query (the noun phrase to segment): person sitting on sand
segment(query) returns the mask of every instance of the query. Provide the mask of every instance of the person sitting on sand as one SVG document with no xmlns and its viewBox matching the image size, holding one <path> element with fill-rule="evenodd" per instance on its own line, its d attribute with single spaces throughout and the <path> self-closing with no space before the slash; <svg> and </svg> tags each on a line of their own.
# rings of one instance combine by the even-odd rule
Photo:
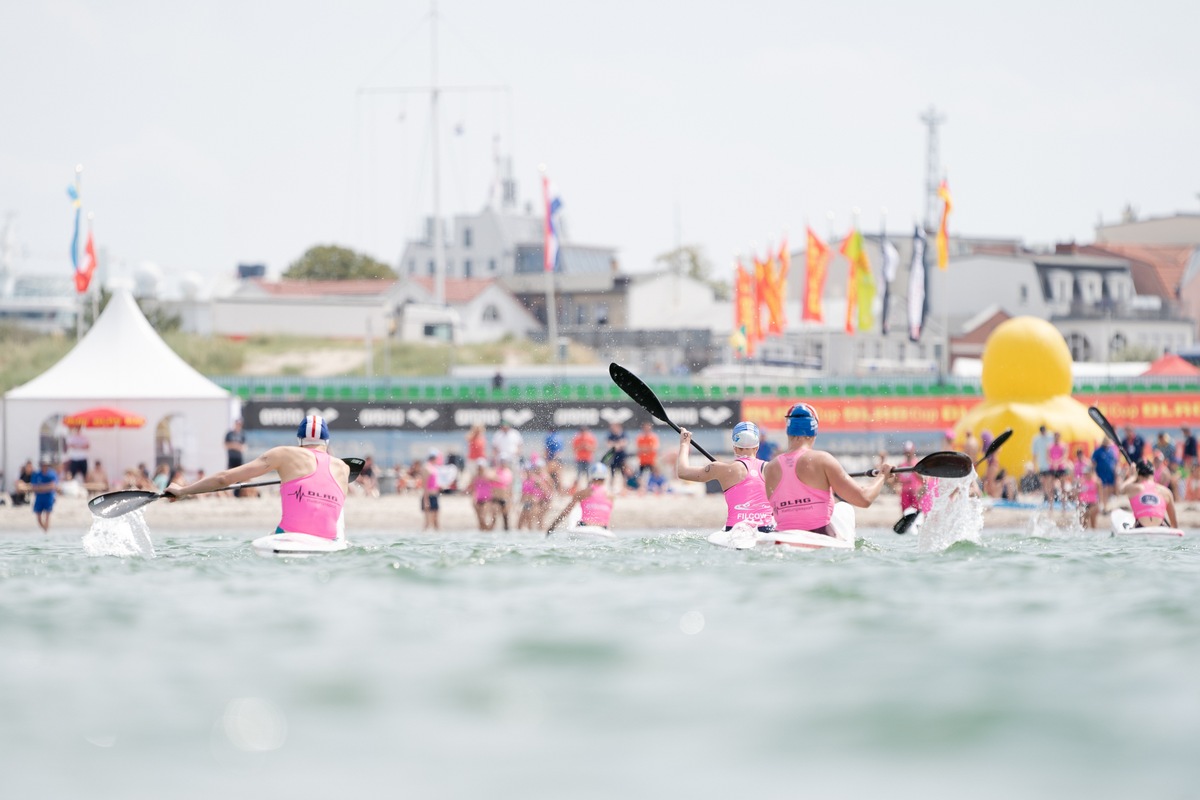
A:
<svg viewBox="0 0 1200 800">
<path fill-rule="evenodd" d="M 610 477 L 610 470 L 605 464 L 597 462 L 589 468 L 589 484 L 575 491 L 567 505 L 549 526 L 548 532 L 554 530 L 565 520 L 576 505 L 580 506 L 581 514 L 578 525 L 595 527 L 608 528 L 610 524 L 613 501 L 612 493 L 605 486 Z"/>
<path fill-rule="evenodd" d="M 308 415 L 297 429 L 298 445 L 273 447 L 245 464 L 213 474 L 188 485 L 170 484 L 164 494 L 173 502 L 190 495 L 221 490 L 233 484 L 252 480 L 273 471 L 278 473 L 280 480 L 281 519 L 274 533 L 302 533 L 328 539 L 344 539 L 343 511 L 348 487 L 350 467 L 345 462 L 331 457 L 328 452 L 329 432 L 326 421 L 318 415 Z"/>
<path fill-rule="evenodd" d="M 734 460 L 730 462 L 716 461 L 694 467 L 690 465 L 691 432 L 684 428 L 680 428 L 680 439 L 676 468 L 677 477 L 682 480 L 704 483 L 710 480 L 718 481 L 723 491 L 727 509 L 727 514 L 724 531 L 730 530 L 739 523 L 747 523 L 763 533 L 775 530 L 775 520 L 762 474 L 765 463 L 756 458 L 762 435 L 754 422 L 743 421 L 735 425 L 732 432 Z"/>
<path fill-rule="evenodd" d="M 768 464 L 764 470 L 767 494 L 773 508 L 776 525 L 778 530 L 803 530 L 835 535 L 828 527 L 834 509 L 834 494 L 854 506 L 866 509 L 876 500 L 892 469 L 887 463 L 878 466 L 878 474 L 866 488 L 855 482 L 831 453 L 813 448 L 819 424 L 817 411 L 808 403 L 797 403 L 790 408 L 787 415 L 787 450 Z"/>
<path fill-rule="evenodd" d="M 1136 475 L 1130 475 L 1124 478 L 1118 488 L 1119 493 L 1129 497 L 1130 507 L 1136 521 L 1136 527 L 1161 527 L 1168 524 L 1173 528 L 1178 528 L 1173 494 L 1170 490 L 1153 480 L 1154 466 L 1145 460 L 1139 460 L 1136 464 Z"/>
</svg>

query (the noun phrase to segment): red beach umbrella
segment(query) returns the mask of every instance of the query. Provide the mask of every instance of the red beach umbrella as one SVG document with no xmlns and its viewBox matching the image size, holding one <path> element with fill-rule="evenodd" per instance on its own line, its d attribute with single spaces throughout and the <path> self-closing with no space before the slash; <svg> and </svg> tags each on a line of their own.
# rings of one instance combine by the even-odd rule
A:
<svg viewBox="0 0 1200 800">
<path fill-rule="evenodd" d="M 128 411 L 110 407 L 95 407 L 64 417 L 63 424 L 68 427 L 99 428 L 140 428 L 144 426 L 146 421 L 144 416 Z"/>
</svg>

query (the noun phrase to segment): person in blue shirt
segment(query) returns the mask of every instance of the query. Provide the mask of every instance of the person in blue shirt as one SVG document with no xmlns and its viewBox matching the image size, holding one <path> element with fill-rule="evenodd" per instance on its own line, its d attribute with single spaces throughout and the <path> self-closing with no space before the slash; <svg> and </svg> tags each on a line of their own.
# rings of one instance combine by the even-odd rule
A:
<svg viewBox="0 0 1200 800">
<path fill-rule="evenodd" d="M 1107 505 L 1115 490 L 1117 459 L 1117 453 L 1114 446 L 1103 441 L 1093 450 L 1092 461 L 1096 477 L 1099 484 L 1098 501 L 1100 513 L 1108 513 Z"/>
<path fill-rule="evenodd" d="M 43 531 L 48 533 L 50 525 L 50 517 L 53 510 L 58 489 L 58 476 L 52 465 L 54 460 L 52 454 L 43 454 L 40 460 L 40 468 L 32 474 L 27 482 L 20 484 L 18 488 L 34 494 L 33 510 Z"/>
<path fill-rule="evenodd" d="M 561 468 L 560 454 L 565 445 L 556 427 L 552 427 L 544 440 L 544 445 L 546 468 L 552 484 L 553 490 L 556 494 L 561 491 L 559 475 Z"/>
</svg>

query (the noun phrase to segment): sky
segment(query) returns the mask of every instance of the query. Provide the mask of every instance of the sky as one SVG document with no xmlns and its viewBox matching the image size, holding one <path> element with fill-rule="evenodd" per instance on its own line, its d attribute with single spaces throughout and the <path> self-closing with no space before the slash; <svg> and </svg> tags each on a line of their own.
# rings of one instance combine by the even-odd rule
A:
<svg viewBox="0 0 1200 800">
<path fill-rule="evenodd" d="M 561 193 L 568 241 L 616 247 L 623 268 L 643 271 L 678 244 L 702 246 L 719 278 L 731 272 L 734 258 L 788 241 L 801 247 L 806 224 L 822 235 L 845 233 L 856 216 L 864 230 L 908 231 L 925 213 L 926 131 L 918 116 L 932 105 L 941 113 L 941 166 L 955 200 L 950 230 L 963 235 L 1014 237 L 1033 245 L 1090 240 L 1097 220 L 1115 221 L 1128 203 L 1148 217 L 1200 209 L 1195 131 L 1200 130 L 1200 60 L 1193 54 L 1200 4 L 1185 2 L 836 3 L 615 1 L 585 4 L 528 0 L 440 0 L 434 28 L 430 3 L 371 0 L 185 3 L 43 0 L 5 4 L 0 19 L 0 212 L 15 228 L 18 270 L 68 274 L 72 213 L 66 190 L 81 163 L 83 202 L 112 275 L 154 265 L 164 275 L 231 276 L 239 263 L 262 263 L 276 276 L 314 244 L 338 244 L 397 265 L 406 240 L 419 236 L 432 207 L 431 132 L 428 92 L 371 92 L 432 85 L 431 35 L 436 29 L 439 85 L 478 88 L 441 94 L 441 209 L 445 216 L 483 209 L 494 175 L 493 150 L 511 158 L 522 202 L 540 203 L 539 165 L 544 165 Z"/>
</svg>

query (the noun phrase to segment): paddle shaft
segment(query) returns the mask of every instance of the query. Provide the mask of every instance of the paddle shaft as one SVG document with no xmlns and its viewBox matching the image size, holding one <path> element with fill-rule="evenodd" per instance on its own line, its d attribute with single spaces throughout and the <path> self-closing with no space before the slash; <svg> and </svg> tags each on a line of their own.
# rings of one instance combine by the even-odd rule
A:
<svg viewBox="0 0 1200 800">
<path fill-rule="evenodd" d="M 1107 419 L 1097 407 L 1093 406 L 1088 409 L 1089 415 L 1103 431 L 1108 439 L 1113 443 L 1129 465 L 1136 468 L 1136 464 L 1132 458 L 1122 445 L 1116 433 L 1115 429 Z"/>
<path fill-rule="evenodd" d="M 669 418 L 662 403 L 648 386 L 630 371 L 613 362 L 609 369 L 610 376 L 616 385 L 620 388 L 633 400 L 651 415 L 670 426 L 675 432 L 680 433 L 680 428 Z M 717 460 L 693 438 L 691 444 L 712 463 Z"/>
</svg>

